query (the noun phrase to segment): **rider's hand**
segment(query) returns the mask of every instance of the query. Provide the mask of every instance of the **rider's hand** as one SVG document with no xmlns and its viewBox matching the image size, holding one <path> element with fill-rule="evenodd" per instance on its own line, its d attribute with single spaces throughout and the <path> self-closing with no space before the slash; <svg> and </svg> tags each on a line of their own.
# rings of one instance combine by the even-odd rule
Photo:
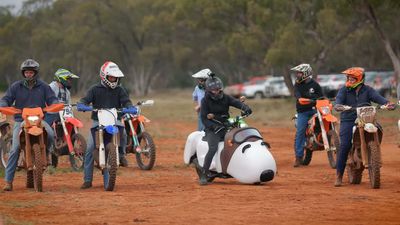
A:
<svg viewBox="0 0 400 225">
<path fill-rule="evenodd" d="M 93 107 L 92 106 L 88 106 L 82 103 L 78 103 L 77 106 L 77 110 L 80 111 L 84 112 L 87 111 L 92 111 L 93 109 Z"/>
<path fill-rule="evenodd" d="M 349 106 L 338 104 L 337 103 L 334 107 L 334 108 L 337 112 L 341 112 L 347 110 L 348 110 Z"/>
<path fill-rule="evenodd" d="M 248 107 L 240 113 L 242 114 L 240 115 L 245 116 L 246 115 L 247 116 L 253 113 L 252 112 L 252 111 L 250 107 Z"/>
<path fill-rule="evenodd" d="M 135 114 L 137 114 L 138 111 L 136 107 L 132 106 L 125 108 L 122 109 L 122 113 Z"/>
<path fill-rule="evenodd" d="M 390 103 L 390 102 L 386 104 L 385 107 L 386 109 L 391 111 L 396 109 L 396 104 L 392 103 Z"/>
</svg>

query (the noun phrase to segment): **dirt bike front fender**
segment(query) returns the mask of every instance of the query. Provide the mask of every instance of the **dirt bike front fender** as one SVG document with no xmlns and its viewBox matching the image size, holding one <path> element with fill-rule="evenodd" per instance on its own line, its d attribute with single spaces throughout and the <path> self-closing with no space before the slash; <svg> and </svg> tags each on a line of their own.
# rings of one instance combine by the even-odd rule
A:
<svg viewBox="0 0 400 225">
<path fill-rule="evenodd" d="M 79 119 L 70 117 L 66 119 L 65 122 L 68 123 L 72 124 L 74 127 L 82 128 L 83 126 L 83 124 Z"/>
<path fill-rule="evenodd" d="M 326 114 L 328 115 L 324 115 L 323 118 L 325 120 L 329 122 L 337 122 L 338 120 L 336 117 L 331 114 Z"/>
</svg>

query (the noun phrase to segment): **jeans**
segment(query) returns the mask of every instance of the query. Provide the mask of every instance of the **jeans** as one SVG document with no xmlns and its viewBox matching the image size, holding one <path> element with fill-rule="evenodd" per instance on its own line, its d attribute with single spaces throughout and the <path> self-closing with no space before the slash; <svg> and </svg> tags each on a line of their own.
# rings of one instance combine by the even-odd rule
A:
<svg viewBox="0 0 400 225">
<path fill-rule="evenodd" d="M 93 168 L 94 164 L 93 151 L 95 147 L 94 138 L 93 134 L 92 133 L 90 129 L 89 132 L 87 143 L 87 148 L 85 153 L 84 166 L 84 182 L 92 182 L 93 178 Z M 125 129 L 122 124 L 122 123 L 118 121 L 117 125 L 118 125 L 120 136 L 120 142 L 121 146 L 119 148 L 119 154 L 120 158 L 126 154 L 126 151 L 127 137 Z M 98 121 L 93 121 L 91 129 L 92 128 L 98 127 Z"/>
<path fill-rule="evenodd" d="M 200 113 L 198 113 L 198 131 L 203 131 L 204 129 L 205 128 L 203 123 L 201 119 Z"/>
<path fill-rule="evenodd" d="M 300 112 L 298 113 L 296 128 L 297 128 L 296 132 L 295 141 L 295 156 L 298 157 L 302 158 L 304 155 L 304 147 L 306 140 L 306 131 L 308 124 L 308 120 L 317 112 L 314 110 L 310 110 L 312 111 Z"/>
<path fill-rule="evenodd" d="M 14 178 L 16 168 L 18 161 L 20 150 L 19 152 L 20 143 L 20 139 L 19 135 L 21 130 L 21 123 L 23 122 L 19 122 L 15 121 L 13 129 L 12 147 L 11 148 L 8 161 L 5 172 L 5 181 L 8 182 L 12 182 Z M 47 153 L 51 149 L 54 142 L 54 133 L 51 127 L 44 121 L 43 121 L 42 125 L 43 125 L 47 133 Z"/>
<path fill-rule="evenodd" d="M 60 117 L 58 113 L 54 114 L 56 113 L 46 113 L 44 119 L 51 127 L 55 121 L 60 120 Z"/>
<path fill-rule="evenodd" d="M 337 165 L 336 169 L 338 175 L 343 175 L 345 169 L 348 156 L 348 154 L 352 146 L 353 125 L 354 127 L 355 123 L 353 122 L 341 122 L 340 125 L 340 149 L 338 153 L 337 154 Z"/>
</svg>

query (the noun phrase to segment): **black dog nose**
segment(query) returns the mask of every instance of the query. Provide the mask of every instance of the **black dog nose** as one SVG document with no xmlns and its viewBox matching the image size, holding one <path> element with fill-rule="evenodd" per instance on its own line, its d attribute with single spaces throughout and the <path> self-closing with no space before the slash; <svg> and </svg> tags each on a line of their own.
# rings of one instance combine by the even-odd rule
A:
<svg viewBox="0 0 400 225">
<path fill-rule="evenodd" d="M 271 170 L 266 170 L 262 172 L 260 176 L 260 181 L 263 182 L 271 181 L 274 177 L 274 172 Z"/>
</svg>

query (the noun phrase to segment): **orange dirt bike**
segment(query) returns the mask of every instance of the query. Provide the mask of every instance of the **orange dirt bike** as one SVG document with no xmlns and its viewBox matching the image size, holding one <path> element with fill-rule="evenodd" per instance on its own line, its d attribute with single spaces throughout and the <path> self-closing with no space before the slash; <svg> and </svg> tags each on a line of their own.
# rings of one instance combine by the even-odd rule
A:
<svg viewBox="0 0 400 225">
<path fill-rule="evenodd" d="M 371 106 L 368 102 L 368 106 L 353 107 L 347 106 L 343 106 L 345 111 L 352 110 L 356 110 L 357 114 L 357 118 L 355 122 L 355 127 L 353 128 L 352 147 L 349 152 L 347 167 L 349 183 L 354 184 L 360 184 L 362 179 L 362 174 L 364 169 L 368 169 L 371 187 L 375 189 L 380 187 L 380 170 L 382 162 L 381 161 L 381 150 L 380 145 L 382 141 L 383 133 L 381 126 L 377 123 L 376 114 L 377 109 L 388 109 L 388 106 Z"/>
<path fill-rule="evenodd" d="M 303 165 L 307 165 L 311 162 L 312 156 L 314 151 L 319 151 L 323 150 L 327 152 L 328 160 L 332 169 L 336 168 L 336 155 L 338 150 L 340 146 L 339 139 L 335 126 L 337 119 L 332 113 L 332 105 L 329 99 L 322 98 L 315 100 L 303 98 L 299 98 L 299 103 L 303 105 L 309 104 L 315 102 L 316 113 L 312 116 L 308 122 L 308 126 L 306 130 L 306 142 L 304 148 L 304 152 Z M 296 114 L 294 119 L 297 119 L 297 114 Z"/>
<path fill-rule="evenodd" d="M 21 123 L 20 142 L 20 148 L 23 152 L 23 160 L 22 160 L 24 167 L 27 171 L 27 177 L 26 186 L 29 188 L 34 188 L 38 192 L 42 192 L 42 180 L 43 172 L 47 167 L 48 164 L 46 151 L 47 141 L 47 134 L 43 124 L 43 120 L 44 112 L 58 112 L 65 106 L 62 104 L 53 104 L 42 109 L 41 107 L 31 108 L 24 108 L 22 111 L 23 122 Z M 20 114 L 22 110 L 11 107 L 0 107 L 0 112 L 9 115 Z"/>
<path fill-rule="evenodd" d="M 127 135 L 127 140 L 126 153 L 131 153 L 135 154 L 137 163 L 140 169 L 145 170 L 150 170 L 153 168 L 156 158 L 156 148 L 152 137 L 145 129 L 145 123 L 151 122 L 145 116 L 141 114 L 140 106 L 152 106 L 155 102 L 152 100 L 147 100 L 145 101 L 141 101 L 137 103 L 136 108 L 138 109 L 138 113 L 135 115 L 127 113 L 123 115 L 122 119 L 124 122 Z"/>
<path fill-rule="evenodd" d="M 11 148 L 12 140 L 12 129 L 10 123 L 6 121 L 6 116 L 4 115 L 0 112 L 0 154 L 1 158 L 0 163 L 0 168 L 6 168 L 9 156 L 9 152 Z"/>
<path fill-rule="evenodd" d="M 83 127 L 82 122 L 78 119 L 74 117 L 72 109 L 74 105 L 70 104 L 65 104 L 64 109 L 59 112 L 58 111 L 60 120 L 58 120 L 52 124 L 55 136 L 54 151 L 52 155 L 52 166 L 57 167 L 59 155 L 69 155 L 70 164 L 73 170 L 77 171 L 83 168 L 85 151 L 87 146 L 85 138 L 78 132 L 78 129 Z"/>
</svg>

